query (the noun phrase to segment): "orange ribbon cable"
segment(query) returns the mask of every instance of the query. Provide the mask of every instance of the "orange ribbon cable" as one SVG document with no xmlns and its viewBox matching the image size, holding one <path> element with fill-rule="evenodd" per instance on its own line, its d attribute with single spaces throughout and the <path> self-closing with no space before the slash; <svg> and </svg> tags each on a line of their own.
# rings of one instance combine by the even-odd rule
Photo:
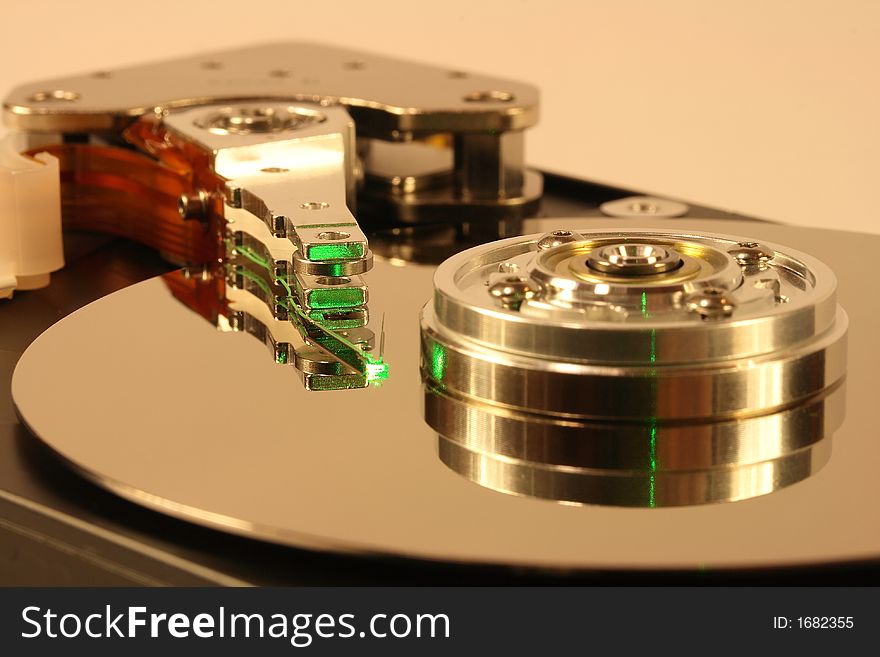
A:
<svg viewBox="0 0 880 657">
<path fill-rule="evenodd" d="M 140 150 L 85 144 L 62 144 L 34 149 L 33 153 L 46 151 L 60 160 L 63 227 L 67 230 L 85 230 L 121 236 L 147 245 L 159 251 L 165 258 L 182 265 L 213 264 L 219 256 L 222 237 L 218 228 L 223 209 L 221 190 L 223 181 L 211 170 L 207 155 L 186 143 L 177 143 L 153 121 L 143 119 L 130 126 L 124 138 Z M 184 194 L 197 195 L 197 190 L 208 191 L 203 221 L 183 219 L 178 209 L 179 201 Z"/>
</svg>

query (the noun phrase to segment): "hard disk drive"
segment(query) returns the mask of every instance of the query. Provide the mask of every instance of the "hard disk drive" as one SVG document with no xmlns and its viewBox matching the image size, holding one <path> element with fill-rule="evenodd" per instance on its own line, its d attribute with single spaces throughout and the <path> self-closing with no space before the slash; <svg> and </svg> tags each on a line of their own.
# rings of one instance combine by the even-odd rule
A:
<svg viewBox="0 0 880 657">
<path fill-rule="evenodd" d="M 2 184 L 15 203 L 0 206 L 4 244 L 0 249 L 2 346 L 10 387 L 3 427 L 0 491 L 4 569 L 23 581 L 202 583 L 602 580 L 631 577 L 742 581 L 875 575 L 880 546 L 873 477 L 880 450 L 872 415 L 880 317 L 866 293 L 880 238 L 871 235 L 787 226 L 534 171 L 525 164 L 525 134 L 538 118 L 538 90 L 527 84 L 309 44 L 276 44 L 29 85 L 10 92 L 3 109 L 14 136 L 4 143 Z"/>
</svg>

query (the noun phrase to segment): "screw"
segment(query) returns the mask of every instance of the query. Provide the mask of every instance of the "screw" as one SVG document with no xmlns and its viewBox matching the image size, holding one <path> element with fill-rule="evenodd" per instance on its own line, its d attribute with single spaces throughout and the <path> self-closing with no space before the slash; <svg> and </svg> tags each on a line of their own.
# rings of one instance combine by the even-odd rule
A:
<svg viewBox="0 0 880 657">
<path fill-rule="evenodd" d="M 728 250 L 728 254 L 732 256 L 740 266 L 748 266 L 763 265 L 773 258 L 774 254 L 773 250 L 756 242 L 740 242 L 738 245 Z"/>
<path fill-rule="evenodd" d="M 192 194 L 185 193 L 180 196 L 178 202 L 178 211 L 182 219 L 187 220 L 191 220 L 206 221 L 208 209 L 208 193 L 202 189 Z"/>
<path fill-rule="evenodd" d="M 561 229 L 552 231 L 544 234 L 537 243 L 538 250 L 546 250 L 563 244 L 581 241 L 584 239 L 581 234 L 568 230 Z"/>
<path fill-rule="evenodd" d="M 731 316 L 735 307 L 735 303 L 726 296 L 726 291 L 720 288 L 711 288 L 707 287 L 699 290 L 691 294 L 687 297 L 687 307 L 690 312 L 694 312 L 700 315 L 703 320 L 717 320 Z"/>
<path fill-rule="evenodd" d="M 499 300 L 504 308 L 514 310 L 518 310 L 523 302 L 535 297 L 538 290 L 527 278 L 518 276 L 508 276 L 491 285 L 488 289 L 490 295 Z"/>
</svg>

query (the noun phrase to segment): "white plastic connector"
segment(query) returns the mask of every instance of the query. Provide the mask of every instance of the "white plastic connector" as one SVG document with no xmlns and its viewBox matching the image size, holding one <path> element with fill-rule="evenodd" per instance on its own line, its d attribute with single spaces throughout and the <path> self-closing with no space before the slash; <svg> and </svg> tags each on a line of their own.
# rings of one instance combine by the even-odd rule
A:
<svg viewBox="0 0 880 657">
<path fill-rule="evenodd" d="M 32 158 L 19 154 L 14 134 L 0 138 L 0 299 L 11 297 L 14 291 L 40 288 L 48 285 L 51 272 L 60 269 L 64 264 L 62 239 L 59 164 L 58 159 L 46 153 L 39 153 Z"/>
</svg>

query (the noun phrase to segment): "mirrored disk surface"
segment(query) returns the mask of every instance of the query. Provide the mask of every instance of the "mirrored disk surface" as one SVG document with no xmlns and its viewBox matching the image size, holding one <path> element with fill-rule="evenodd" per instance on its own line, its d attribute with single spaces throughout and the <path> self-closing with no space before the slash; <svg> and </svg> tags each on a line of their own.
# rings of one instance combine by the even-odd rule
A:
<svg viewBox="0 0 880 657">
<path fill-rule="evenodd" d="M 837 274 L 839 301 L 850 317 L 846 420 L 833 436 L 829 462 L 807 479 L 766 496 L 736 502 L 672 508 L 628 508 L 566 504 L 492 491 L 457 474 L 439 460 L 437 435 L 425 423 L 419 367 L 419 312 L 431 296 L 433 266 L 378 260 L 367 278 L 372 316 L 384 315 L 385 353 L 391 375 L 380 387 L 307 393 L 295 368 L 276 364 L 258 340 L 244 333 L 224 333 L 180 303 L 160 277 L 135 285 L 80 309 L 43 333 L 23 354 L 13 378 L 13 396 L 19 413 L 32 432 L 81 474 L 127 499 L 189 521 L 264 540 L 319 550 L 402 556 L 434 560 L 565 569 L 678 569 L 759 567 L 824 563 L 880 557 L 880 490 L 875 484 L 880 445 L 875 419 L 880 314 L 873 303 L 871 265 L 880 251 L 880 237 L 750 222 L 684 220 L 543 219 L 526 222 L 524 233 L 569 229 L 655 228 L 705 231 L 779 243 L 821 258 Z"/>
</svg>

